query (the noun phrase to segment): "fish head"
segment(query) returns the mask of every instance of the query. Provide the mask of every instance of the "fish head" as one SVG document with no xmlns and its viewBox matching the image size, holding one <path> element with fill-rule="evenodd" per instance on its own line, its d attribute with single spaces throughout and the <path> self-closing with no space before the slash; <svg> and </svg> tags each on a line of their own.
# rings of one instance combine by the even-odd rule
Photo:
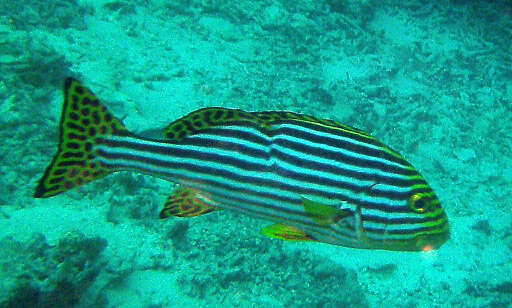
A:
<svg viewBox="0 0 512 308">
<path fill-rule="evenodd" d="M 413 218 L 409 224 L 412 227 L 404 230 L 411 231 L 411 237 L 405 242 L 407 250 L 420 251 L 426 252 L 439 249 L 450 237 L 449 225 L 446 213 L 435 193 L 431 190 L 428 191 L 412 193 L 408 198 L 406 207 Z"/>
<path fill-rule="evenodd" d="M 450 237 L 448 218 L 437 196 L 428 185 L 424 184 L 420 188 L 412 187 L 410 192 L 403 194 L 401 199 L 394 199 L 394 203 L 373 204 L 371 207 L 364 204 L 356 205 L 354 210 L 348 210 L 344 216 L 332 225 L 337 234 L 347 234 L 353 232 L 352 242 L 347 243 L 345 235 L 336 236 L 337 244 L 356 248 L 389 250 L 394 251 L 408 251 L 427 252 L 439 249 Z M 382 193 L 377 192 L 378 189 L 371 189 L 366 192 L 367 197 L 377 200 Z"/>
<path fill-rule="evenodd" d="M 366 243 L 365 248 L 390 250 L 397 251 L 409 251 L 428 252 L 439 249 L 450 237 L 449 226 L 447 216 L 436 195 L 431 189 L 426 191 L 412 193 L 403 201 L 402 206 L 392 209 L 388 208 L 384 215 L 388 216 L 380 219 L 378 228 L 373 228 L 374 223 L 366 221 L 362 217 L 363 235 L 362 242 Z M 371 226 L 366 229 L 365 226 Z"/>
</svg>

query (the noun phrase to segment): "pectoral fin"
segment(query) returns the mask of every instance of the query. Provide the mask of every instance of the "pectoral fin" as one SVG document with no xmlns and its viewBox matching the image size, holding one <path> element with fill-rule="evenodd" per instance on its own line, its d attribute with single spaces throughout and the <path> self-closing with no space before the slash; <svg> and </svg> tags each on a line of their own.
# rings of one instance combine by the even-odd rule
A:
<svg viewBox="0 0 512 308">
<path fill-rule="evenodd" d="M 303 205 L 306 212 L 311 215 L 312 219 L 316 221 L 319 225 L 329 225 L 337 222 L 353 214 L 350 210 L 343 209 L 313 201 L 302 196 Z"/>
<path fill-rule="evenodd" d="M 300 229 L 280 223 L 263 228 L 261 231 L 261 234 L 269 237 L 274 238 L 280 239 L 288 241 L 316 241 L 314 238 L 308 235 Z"/>
<path fill-rule="evenodd" d="M 158 216 L 161 218 L 166 218 L 170 216 L 181 217 L 194 217 L 206 214 L 219 209 L 213 200 L 198 190 L 185 187 L 180 187 L 173 191 L 173 192 L 167 200 L 164 207 Z"/>
</svg>

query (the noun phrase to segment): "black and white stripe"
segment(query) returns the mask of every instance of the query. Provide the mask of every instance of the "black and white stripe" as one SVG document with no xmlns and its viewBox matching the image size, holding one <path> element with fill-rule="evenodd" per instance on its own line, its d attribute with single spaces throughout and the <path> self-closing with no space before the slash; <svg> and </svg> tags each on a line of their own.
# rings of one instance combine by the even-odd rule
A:
<svg viewBox="0 0 512 308">
<path fill-rule="evenodd" d="M 304 228 L 323 238 L 337 237 L 356 245 L 357 237 L 349 223 L 345 229 L 316 225 L 305 211 L 301 201 L 302 197 L 324 204 L 354 210 L 360 208 L 362 226 L 368 238 L 379 240 L 387 238 L 402 239 L 422 231 L 428 219 L 441 221 L 440 217 L 427 218 L 421 215 L 412 213 L 408 208 L 407 203 L 413 184 L 420 191 L 427 192 L 431 190 L 410 164 L 373 139 L 344 131 L 329 129 L 324 126 L 318 127 L 312 124 L 283 123 L 263 132 L 254 127 L 233 125 L 211 127 L 177 142 L 144 139 L 131 136 L 116 136 L 100 139 L 95 148 L 98 160 L 104 164 L 118 169 L 142 171 L 206 191 L 215 197 L 220 206 L 244 212 L 250 215 L 288 223 Z"/>
</svg>

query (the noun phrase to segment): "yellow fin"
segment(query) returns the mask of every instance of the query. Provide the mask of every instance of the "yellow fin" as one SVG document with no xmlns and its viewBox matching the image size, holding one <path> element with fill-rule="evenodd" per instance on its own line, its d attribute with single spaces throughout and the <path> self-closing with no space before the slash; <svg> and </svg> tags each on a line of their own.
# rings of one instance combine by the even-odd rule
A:
<svg viewBox="0 0 512 308">
<path fill-rule="evenodd" d="M 170 216 L 181 217 L 194 217 L 206 214 L 219 209 L 213 200 L 198 190 L 192 188 L 180 187 L 173 191 L 173 192 L 167 200 L 161 212 L 160 211 L 159 217 L 163 219 Z"/>
<path fill-rule="evenodd" d="M 337 208 L 310 200 L 306 198 L 302 197 L 302 201 L 306 212 L 309 213 L 316 222 L 321 225 L 329 225 L 335 223 L 344 218 L 352 214 L 352 212 L 344 209 Z"/>
<path fill-rule="evenodd" d="M 280 223 L 263 228 L 261 231 L 261 234 L 269 237 L 274 238 L 280 239 L 288 241 L 316 241 L 314 238 L 308 235 L 301 230 L 295 227 L 290 226 Z"/>
<path fill-rule="evenodd" d="M 59 132 L 60 136 L 56 154 L 40 180 L 34 194 L 34 198 L 48 198 L 105 176 L 118 170 L 96 161 L 96 147 L 99 139 L 114 135 L 130 135 L 123 123 L 112 114 L 108 110 L 92 92 L 77 80 L 67 77 L 64 87 L 64 101 L 60 123 Z"/>
</svg>

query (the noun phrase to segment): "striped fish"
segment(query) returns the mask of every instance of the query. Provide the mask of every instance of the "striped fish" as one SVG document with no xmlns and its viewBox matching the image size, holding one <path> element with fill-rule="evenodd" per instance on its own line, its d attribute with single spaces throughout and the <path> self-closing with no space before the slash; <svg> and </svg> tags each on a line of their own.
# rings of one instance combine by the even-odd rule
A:
<svg viewBox="0 0 512 308">
<path fill-rule="evenodd" d="M 449 226 L 447 217 L 436 195 L 417 170 L 400 155 L 365 132 L 337 122 L 290 112 L 247 112 L 240 110 L 214 107 L 197 110 L 171 123 L 165 130 L 165 138 L 159 140 L 139 137 L 128 131 L 121 121 L 111 114 L 93 93 L 76 80 L 70 78 L 65 81 L 64 103 L 60 125 L 60 139 L 57 152 L 37 186 L 35 194 L 36 199 L 50 197 L 118 171 L 137 171 L 163 178 L 180 185 L 167 200 L 160 217 L 192 217 L 223 209 L 228 209 L 275 222 L 261 231 L 265 236 L 292 241 L 312 241 L 357 248 L 408 251 L 426 251 L 438 248 L 449 239 Z"/>
</svg>

